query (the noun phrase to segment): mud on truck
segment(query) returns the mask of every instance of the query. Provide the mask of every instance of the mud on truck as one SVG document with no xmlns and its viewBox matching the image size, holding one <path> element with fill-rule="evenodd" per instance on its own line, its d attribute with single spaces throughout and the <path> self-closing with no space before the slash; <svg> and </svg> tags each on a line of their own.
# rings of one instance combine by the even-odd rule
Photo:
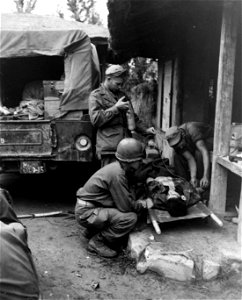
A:
<svg viewBox="0 0 242 300">
<path fill-rule="evenodd" d="M 0 38 L 0 153 L 0 168 L 2 172 L 16 171 L 24 174 L 43 173 L 61 164 L 71 162 L 75 163 L 92 162 L 94 158 L 95 133 L 88 117 L 88 97 L 91 91 L 98 86 L 100 79 L 99 61 L 95 46 L 91 42 L 90 37 L 81 29 L 78 22 L 65 21 L 61 19 L 22 14 L 7 14 L 2 16 L 2 24 Z"/>
</svg>

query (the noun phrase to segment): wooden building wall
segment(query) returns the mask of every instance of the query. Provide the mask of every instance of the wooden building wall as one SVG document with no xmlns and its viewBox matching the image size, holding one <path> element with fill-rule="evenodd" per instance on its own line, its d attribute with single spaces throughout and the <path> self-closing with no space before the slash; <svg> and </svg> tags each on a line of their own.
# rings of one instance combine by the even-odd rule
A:
<svg viewBox="0 0 242 300">
<path fill-rule="evenodd" d="M 184 46 L 182 50 L 181 74 L 181 78 L 183 94 L 182 100 L 183 104 L 182 113 L 182 122 L 195 121 L 199 121 L 209 123 L 213 126 L 214 121 L 216 94 L 215 96 L 216 88 L 216 82 L 218 67 L 219 45 L 221 25 L 221 10 L 218 10 L 215 18 L 208 17 L 207 22 L 190 27 L 186 35 Z"/>
<path fill-rule="evenodd" d="M 219 11 L 216 19 L 208 20 L 208 23 L 204 24 L 203 28 L 191 27 L 186 36 L 182 49 L 174 56 L 166 59 L 162 58 L 159 62 L 159 87 L 158 108 L 160 115 L 158 113 L 157 125 L 165 131 L 168 127 L 190 121 L 200 121 L 208 123 L 214 127 L 215 115 L 216 98 L 220 44 L 220 40 L 222 21 L 222 11 Z M 241 18 L 240 20 L 236 53 L 233 96 L 232 113 L 232 122 L 242 123 L 242 97 L 241 84 L 242 80 L 241 71 L 241 57 L 242 53 L 241 48 Z M 228 172 L 227 199 L 226 208 L 230 210 L 234 208 L 238 204 L 240 192 L 240 177 L 232 172 Z M 175 66 L 179 68 L 175 71 Z M 175 75 L 179 78 L 175 80 Z M 172 70 L 168 66 L 172 66 Z"/>
</svg>

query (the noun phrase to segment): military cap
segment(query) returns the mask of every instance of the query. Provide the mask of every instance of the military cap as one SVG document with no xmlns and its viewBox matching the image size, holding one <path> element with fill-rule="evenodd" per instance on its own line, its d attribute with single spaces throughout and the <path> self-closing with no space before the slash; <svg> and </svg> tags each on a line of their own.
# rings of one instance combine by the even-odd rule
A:
<svg viewBox="0 0 242 300">
<path fill-rule="evenodd" d="M 118 77 L 124 74 L 127 70 L 125 69 L 120 65 L 112 65 L 108 67 L 105 72 L 105 75 L 108 76 Z"/>
<path fill-rule="evenodd" d="M 166 130 L 165 137 L 171 147 L 174 146 L 180 142 L 181 138 L 181 130 L 176 126 L 172 126 L 174 127 L 170 127 L 167 131 Z"/>
</svg>

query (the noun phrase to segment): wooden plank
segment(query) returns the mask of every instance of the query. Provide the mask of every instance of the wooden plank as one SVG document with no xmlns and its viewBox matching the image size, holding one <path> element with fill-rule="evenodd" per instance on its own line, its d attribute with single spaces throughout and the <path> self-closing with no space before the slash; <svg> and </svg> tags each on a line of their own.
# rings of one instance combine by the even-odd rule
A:
<svg viewBox="0 0 242 300">
<path fill-rule="evenodd" d="M 242 165 L 239 164 L 235 162 L 231 162 L 228 158 L 229 157 L 222 157 L 218 156 L 216 159 L 216 162 L 227 169 L 241 177 L 242 177 Z"/>
<path fill-rule="evenodd" d="M 210 208 L 217 213 L 225 213 L 226 204 L 227 190 L 227 170 L 221 166 L 215 161 L 214 160 L 212 167 L 212 171 L 211 184 L 210 193 L 209 208 Z"/>
<path fill-rule="evenodd" d="M 170 127 L 171 115 L 171 100 L 172 80 L 172 67 L 173 65 L 171 60 L 165 63 L 164 85 L 163 103 L 162 118 L 162 130 L 165 131 Z"/>
<path fill-rule="evenodd" d="M 219 164 L 217 162 L 217 156 L 227 156 L 229 153 L 229 146 L 231 126 L 233 92 L 234 78 L 235 56 L 238 24 L 236 11 L 237 7 L 236 2 L 224 2 L 222 25 L 220 44 L 219 66 L 218 73 L 216 108 L 215 123 L 213 158 L 211 182 L 210 199 L 209 205 L 214 211 L 224 213 L 226 205 L 227 175 L 227 170 Z"/>
<path fill-rule="evenodd" d="M 177 57 L 175 60 L 174 67 L 173 84 L 172 103 L 172 111 L 171 122 L 171 126 L 180 125 L 181 123 L 180 117 L 181 115 L 180 109 L 179 88 L 180 82 L 179 77 L 180 67 L 179 60 Z"/>
<path fill-rule="evenodd" d="M 158 65 L 158 92 L 157 103 L 157 107 L 156 122 L 157 128 L 161 128 L 162 109 L 163 95 L 163 63 L 159 58 Z"/>
<path fill-rule="evenodd" d="M 239 207 L 238 222 L 237 240 L 240 245 L 242 245 L 242 179 L 241 181 L 241 185 L 240 198 Z"/>
</svg>

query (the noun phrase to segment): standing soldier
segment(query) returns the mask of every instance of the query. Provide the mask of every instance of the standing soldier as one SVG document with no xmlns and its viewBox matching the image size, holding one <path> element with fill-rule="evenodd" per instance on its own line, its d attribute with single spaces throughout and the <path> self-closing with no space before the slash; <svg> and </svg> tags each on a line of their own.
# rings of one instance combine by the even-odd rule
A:
<svg viewBox="0 0 242 300">
<path fill-rule="evenodd" d="M 115 152 L 118 144 L 123 138 L 131 136 L 131 130 L 135 130 L 143 135 L 154 134 L 154 127 L 146 129 L 134 114 L 133 124 L 128 125 L 127 118 L 127 112 L 129 112 L 128 117 L 130 117 L 130 113 L 133 113 L 131 103 L 128 98 L 122 90 L 122 87 L 125 81 L 126 71 L 121 65 L 112 65 L 105 71 L 105 81 L 100 87 L 92 92 L 89 99 L 89 112 L 91 121 L 93 125 L 97 130 L 96 147 L 97 156 L 101 161 L 101 167 L 116 160 L 115 156 Z"/>
</svg>

